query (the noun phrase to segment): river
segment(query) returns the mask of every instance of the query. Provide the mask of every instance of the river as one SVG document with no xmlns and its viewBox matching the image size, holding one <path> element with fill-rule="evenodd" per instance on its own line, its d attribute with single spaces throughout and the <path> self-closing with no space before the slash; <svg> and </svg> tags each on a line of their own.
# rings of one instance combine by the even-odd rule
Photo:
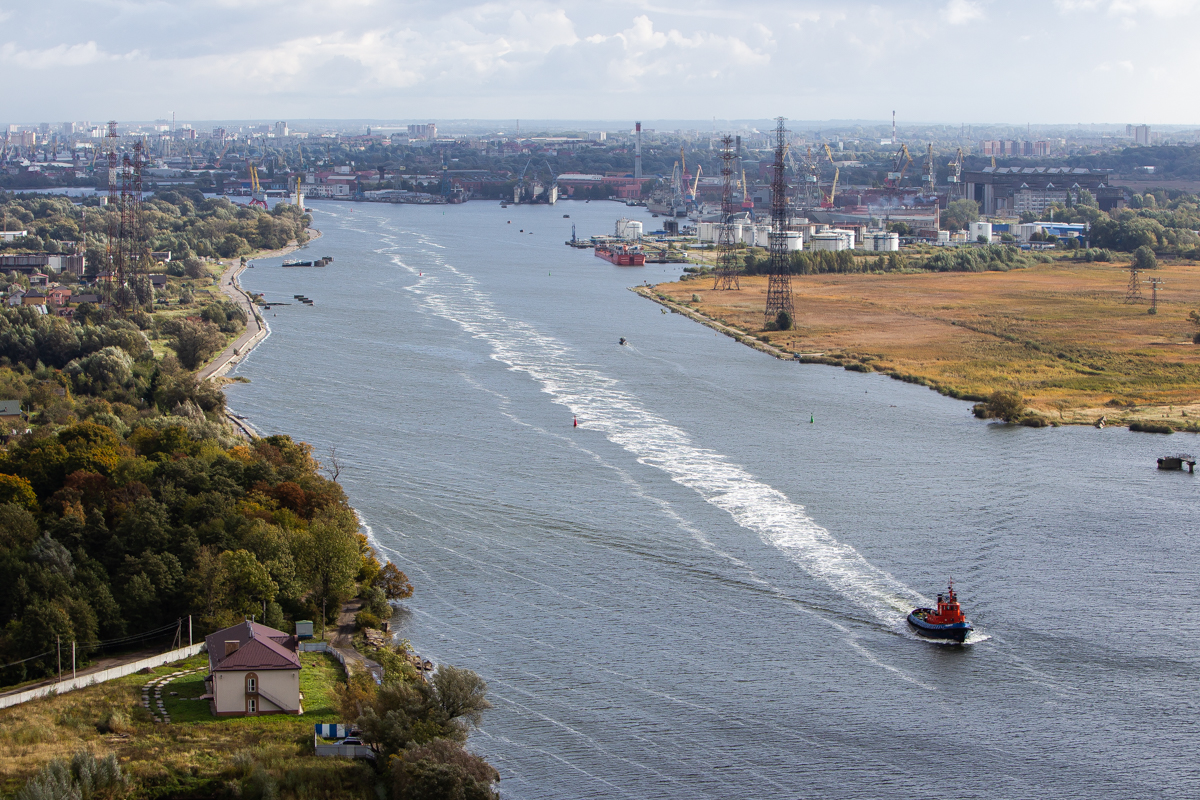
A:
<svg viewBox="0 0 1200 800">
<path fill-rule="evenodd" d="M 1190 435 L 1156 436 L 1111 428 L 1017 428 L 973 419 L 966 403 L 881 376 L 775 360 L 636 296 L 626 287 L 679 275 L 662 264 L 624 270 L 562 244 L 576 224 L 580 236 L 608 232 L 622 214 L 656 225 L 645 211 L 605 202 L 502 208 L 492 202 L 426 207 L 314 202 L 314 225 L 325 234 L 302 254 L 335 258 L 325 269 L 282 269 L 280 259 L 261 260 L 242 275 L 243 286 L 291 304 L 266 313 L 272 334 L 235 370 L 251 382 L 228 387 L 229 405 L 264 433 L 286 433 L 312 444 L 319 459 L 335 447 L 343 484 L 379 549 L 409 574 L 418 591 L 396 618 L 399 631 L 425 657 L 478 671 L 487 681 L 493 708 L 469 745 L 500 769 L 504 798 L 1193 798 L 1200 795 L 1195 692 L 1200 671 L 1200 538 L 1196 537 L 1197 476 L 1156 471 L 1155 457 L 1196 446 Z M 907 631 L 905 613 L 943 590 L 951 576 L 977 632 L 965 647 L 934 644 Z M 796 279 L 797 317 L 803 322 L 803 282 Z"/>
</svg>

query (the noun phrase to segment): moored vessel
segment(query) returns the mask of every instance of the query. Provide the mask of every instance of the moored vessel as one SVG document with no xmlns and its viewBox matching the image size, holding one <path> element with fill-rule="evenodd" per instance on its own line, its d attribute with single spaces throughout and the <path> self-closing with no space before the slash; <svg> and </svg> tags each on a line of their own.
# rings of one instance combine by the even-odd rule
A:
<svg viewBox="0 0 1200 800">
<path fill-rule="evenodd" d="M 947 593 L 937 595 L 937 609 L 925 608 L 915 608 L 908 616 L 908 621 L 919 634 L 932 638 L 963 642 L 973 629 L 972 624 L 965 619 L 951 580 Z"/>
<path fill-rule="evenodd" d="M 598 244 L 595 248 L 595 255 L 608 261 L 618 266 L 644 266 L 646 262 L 646 255 L 639 249 L 623 245 Z"/>
</svg>

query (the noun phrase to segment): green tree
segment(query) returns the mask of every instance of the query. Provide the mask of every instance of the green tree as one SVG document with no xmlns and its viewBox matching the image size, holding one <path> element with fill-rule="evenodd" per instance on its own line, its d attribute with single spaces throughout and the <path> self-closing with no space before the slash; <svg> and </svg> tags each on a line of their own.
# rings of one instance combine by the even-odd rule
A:
<svg viewBox="0 0 1200 800">
<path fill-rule="evenodd" d="M 354 595 L 354 578 L 360 568 L 360 558 L 357 540 L 353 533 L 330 521 L 320 520 L 311 523 L 302 538 L 301 556 L 314 603 L 319 607 L 324 603 L 327 615 L 337 612 L 342 602 Z"/>
<path fill-rule="evenodd" d="M 225 597 L 230 609 L 240 615 L 257 614 L 264 617 L 267 603 L 274 600 L 278 591 L 278 587 L 265 567 L 248 550 L 240 549 L 235 551 L 224 551 L 220 557 L 220 580 Z"/>
<path fill-rule="evenodd" d="M 467 752 L 456 742 L 436 738 L 426 744 L 409 748 L 391 761 L 392 800 L 438 800 L 453 798 L 457 800 L 495 800 L 498 796 L 493 785 L 500 780 L 499 773 L 484 760 Z"/>
<path fill-rule="evenodd" d="M 1159 266 L 1154 252 L 1149 246 L 1143 245 L 1134 250 L 1132 265 L 1138 269 L 1145 270 L 1155 269 Z"/>
<path fill-rule="evenodd" d="M 439 666 L 433 677 L 432 683 L 436 691 L 437 701 L 448 720 L 453 721 L 460 720 L 465 723 L 478 727 L 482 720 L 482 712 L 493 707 L 486 698 L 487 684 L 478 674 L 468 669 L 462 669 L 444 664 Z"/>
<path fill-rule="evenodd" d="M 942 226 L 951 230 L 959 230 L 966 229 L 970 223 L 979 220 L 979 205 L 973 200 L 964 199 L 951 201 L 940 217 Z"/>
<path fill-rule="evenodd" d="M 198 368 L 219 351 L 224 343 L 224 337 L 216 325 L 207 321 L 182 320 L 179 324 L 172 343 L 181 364 L 189 370 Z"/>
</svg>

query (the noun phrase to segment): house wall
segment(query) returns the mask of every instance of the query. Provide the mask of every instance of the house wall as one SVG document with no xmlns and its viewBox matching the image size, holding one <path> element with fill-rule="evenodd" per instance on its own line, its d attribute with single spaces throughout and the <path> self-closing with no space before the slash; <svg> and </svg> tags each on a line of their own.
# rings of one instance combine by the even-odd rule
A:
<svg viewBox="0 0 1200 800">
<path fill-rule="evenodd" d="M 215 671 L 213 685 L 215 713 L 219 715 L 245 715 L 247 711 L 246 677 L 252 673 L 258 680 L 258 713 L 278 713 L 281 709 L 261 695 L 265 693 L 278 700 L 287 707 L 287 713 L 294 713 L 300 708 L 298 670 L 280 670 Z"/>
</svg>

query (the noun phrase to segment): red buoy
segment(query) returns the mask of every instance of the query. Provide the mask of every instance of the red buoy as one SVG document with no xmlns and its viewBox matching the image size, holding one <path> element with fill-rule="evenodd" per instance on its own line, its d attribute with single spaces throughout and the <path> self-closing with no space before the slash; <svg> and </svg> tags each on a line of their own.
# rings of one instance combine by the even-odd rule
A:
<svg viewBox="0 0 1200 800">
<path fill-rule="evenodd" d="M 573 423 L 573 427 L 578 427 L 578 422 L 577 417 L 575 417 Z"/>
</svg>

